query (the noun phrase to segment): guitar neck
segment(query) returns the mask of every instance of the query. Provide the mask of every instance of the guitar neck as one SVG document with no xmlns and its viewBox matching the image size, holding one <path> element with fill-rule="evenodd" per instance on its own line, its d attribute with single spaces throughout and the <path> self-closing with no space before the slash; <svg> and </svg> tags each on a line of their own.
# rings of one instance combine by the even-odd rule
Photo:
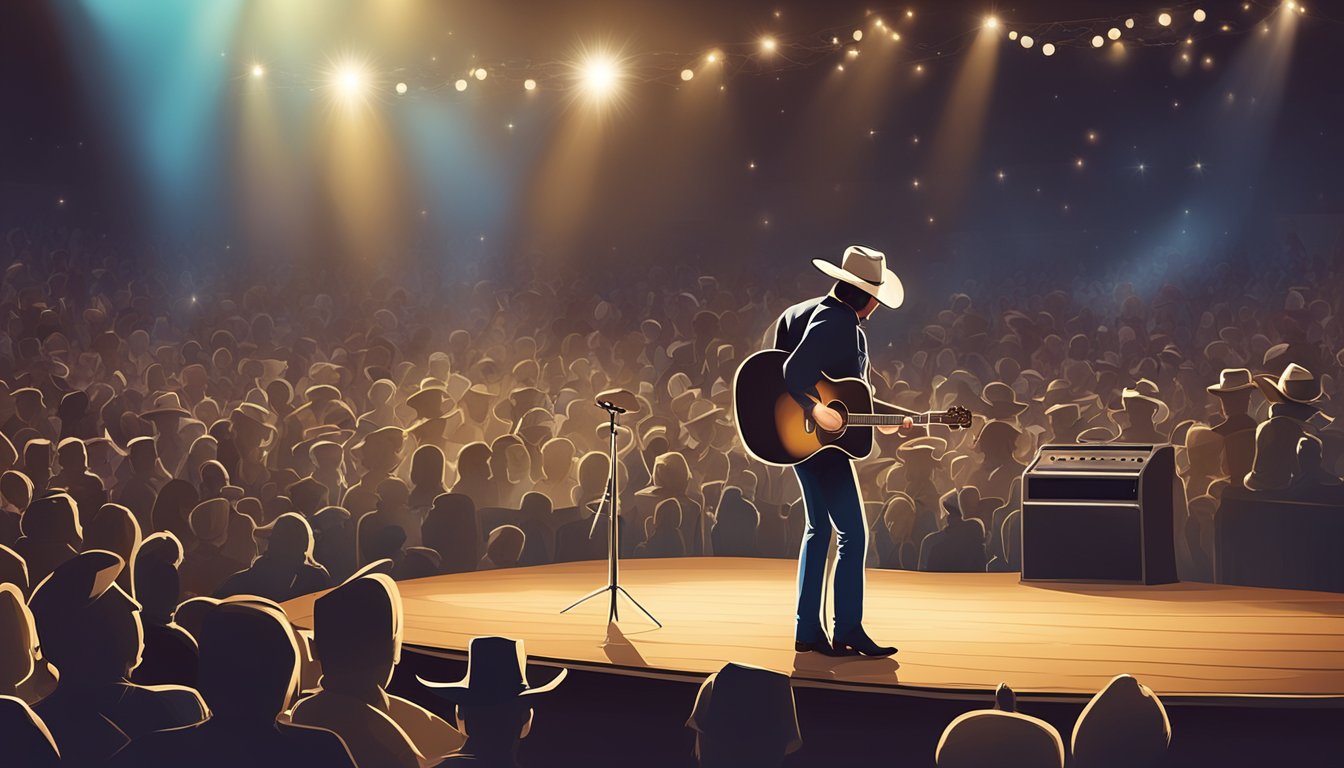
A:
<svg viewBox="0 0 1344 768">
<path fill-rule="evenodd" d="M 903 414 L 849 414 L 845 422 L 850 426 L 873 427 L 902 425 L 907 416 Z M 910 416 L 915 425 L 946 424 L 952 423 L 944 412 L 926 412 Z"/>
</svg>

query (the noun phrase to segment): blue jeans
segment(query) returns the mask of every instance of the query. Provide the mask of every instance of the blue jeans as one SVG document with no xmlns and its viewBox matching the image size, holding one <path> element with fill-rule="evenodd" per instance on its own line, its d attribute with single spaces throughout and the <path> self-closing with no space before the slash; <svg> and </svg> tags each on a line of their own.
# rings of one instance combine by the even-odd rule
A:
<svg viewBox="0 0 1344 768">
<path fill-rule="evenodd" d="M 806 525 L 800 553 L 796 639 L 805 642 L 824 640 L 821 613 L 821 603 L 827 559 L 832 530 L 837 534 L 837 562 L 835 567 L 833 597 L 834 629 L 832 638 L 843 637 L 862 624 L 867 528 L 854 470 L 847 456 L 837 450 L 825 450 L 795 466 L 806 509 Z"/>
</svg>

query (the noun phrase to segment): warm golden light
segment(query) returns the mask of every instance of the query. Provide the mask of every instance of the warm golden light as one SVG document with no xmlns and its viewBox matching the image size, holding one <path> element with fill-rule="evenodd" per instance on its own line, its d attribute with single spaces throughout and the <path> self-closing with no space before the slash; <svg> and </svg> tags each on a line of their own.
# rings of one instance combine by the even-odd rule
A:
<svg viewBox="0 0 1344 768">
<path fill-rule="evenodd" d="M 618 88 L 620 77 L 620 70 L 615 60 L 609 55 L 602 53 L 593 53 L 581 64 L 579 72 L 580 85 L 590 98 L 597 100 L 604 100 L 610 97 Z"/>
<path fill-rule="evenodd" d="M 458 92 L 462 92 L 466 90 L 468 86 L 467 80 L 463 79 L 458 79 L 455 83 L 455 88 Z"/>
<path fill-rule="evenodd" d="M 1161 12 L 1158 17 L 1158 21 L 1159 25 L 1166 27 L 1170 26 L 1172 22 L 1171 14 L 1167 12 Z"/>
<path fill-rule="evenodd" d="M 1052 43 L 1045 43 L 1042 48 L 1042 53 L 1046 56 L 1053 56 L 1056 51 L 1056 46 Z"/>
<path fill-rule="evenodd" d="M 776 40 L 772 37 L 768 37 L 768 36 L 761 39 L 760 44 L 762 50 L 767 53 L 772 53 L 776 51 L 778 44 Z"/>
<path fill-rule="evenodd" d="M 707 55 L 706 59 L 708 63 L 713 64 L 717 63 L 719 60 L 719 56 L 717 52 L 712 52 Z"/>
<path fill-rule="evenodd" d="M 863 30 L 857 29 L 852 33 L 852 37 L 855 42 L 861 41 L 863 37 Z"/>
<path fill-rule="evenodd" d="M 1092 38 L 1092 46 L 1095 48 L 1101 48 L 1105 42 L 1104 38 L 1101 35 L 1097 35 Z"/>
<path fill-rule="evenodd" d="M 993 16 L 988 16 L 984 21 L 984 27 L 993 30 L 998 28 L 1000 23 L 997 17 Z"/>
<path fill-rule="evenodd" d="M 396 93 L 399 95 L 405 95 L 408 90 L 408 85 L 404 82 L 398 82 L 395 87 Z"/>
<path fill-rule="evenodd" d="M 1119 28 L 1111 27 L 1107 33 L 1107 37 L 1111 40 L 1118 40 L 1121 36 L 1121 32 Z"/>
<path fill-rule="evenodd" d="M 1194 21 L 1200 23 L 1204 22 L 1207 18 L 1206 12 L 1202 9 L 1196 9 L 1193 13 L 1193 17 Z"/>
<path fill-rule="evenodd" d="M 680 76 L 682 81 L 689 81 L 693 79 L 695 72 L 688 68 L 687 69 L 683 69 Z"/>
<path fill-rule="evenodd" d="M 258 63 L 255 63 L 251 66 L 250 73 L 253 78 L 259 78 L 264 77 L 265 71 L 262 65 Z"/>
<path fill-rule="evenodd" d="M 528 78 L 524 82 L 524 89 L 528 91 L 534 91 L 537 87 L 537 83 L 535 79 Z"/>
<path fill-rule="evenodd" d="M 1020 37 L 1019 41 L 1023 48 L 1029 49 L 1033 47 L 1034 43 L 1034 39 L 1030 36 L 1024 35 Z"/>
<path fill-rule="evenodd" d="M 370 77 L 366 66 L 361 62 L 354 60 L 347 60 L 337 65 L 332 74 L 331 85 L 337 97 L 348 104 L 360 101 L 366 96 L 370 85 Z"/>
<path fill-rule="evenodd" d="M 482 81 L 486 79 L 488 75 L 487 69 L 483 68 L 478 68 L 474 71 L 474 75 L 476 79 Z"/>
</svg>

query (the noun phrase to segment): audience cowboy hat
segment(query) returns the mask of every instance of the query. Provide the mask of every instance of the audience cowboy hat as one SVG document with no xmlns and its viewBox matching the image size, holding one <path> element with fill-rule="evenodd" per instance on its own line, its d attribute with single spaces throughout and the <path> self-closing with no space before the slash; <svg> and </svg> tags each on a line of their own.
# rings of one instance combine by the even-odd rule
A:
<svg viewBox="0 0 1344 768">
<path fill-rule="evenodd" d="M 1290 363 L 1277 379 L 1267 373 L 1255 377 L 1255 383 L 1270 402 L 1288 402 L 1300 404 L 1310 404 L 1319 400 L 1323 397 L 1320 381 L 1307 369 L 1296 363 Z"/>
<path fill-rule="evenodd" d="M 558 674 L 543 686 L 531 687 L 526 676 L 526 654 L 523 641 L 500 637 L 478 637 L 472 639 L 469 646 L 467 675 L 461 681 L 449 683 L 435 682 L 417 676 L 417 680 L 443 698 L 457 704 L 475 704 L 480 705 L 503 704 L 524 697 L 553 691 L 566 678 L 568 670 L 562 667 Z"/>
<path fill-rule="evenodd" d="M 851 245 L 844 252 L 841 265 L 837 266 L 823 259 L 813 259 L 812 264 L 824 274 L 833 279 L 850 284 L 872 295 L 889 308 L 898 308 L 904 302 L 904 291 L 902 283 L 895 273 L 886 267 L 885 257 L 883 253 L 864 246 Z"/>
</svg>

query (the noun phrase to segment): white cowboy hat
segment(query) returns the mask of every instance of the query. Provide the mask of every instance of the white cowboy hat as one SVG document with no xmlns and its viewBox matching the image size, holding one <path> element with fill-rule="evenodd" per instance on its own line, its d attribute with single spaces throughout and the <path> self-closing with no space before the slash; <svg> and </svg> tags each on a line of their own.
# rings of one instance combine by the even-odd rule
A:
<svg viewBox="0 0 1344 768">
<path fill-rule="evenodd" d="M 898 308 L 904 301 L 904 290 L 901 281 L 885 264 L 885 255 L 881 252 L 860 245 L 852 245 L 845 250 L 841 265 L 837 266 L 822 259 L 813 259 L 813 265 L 829 277 L 857 287 L 875 297 L 884 305 L 890 308 Z"/>
</svg>

